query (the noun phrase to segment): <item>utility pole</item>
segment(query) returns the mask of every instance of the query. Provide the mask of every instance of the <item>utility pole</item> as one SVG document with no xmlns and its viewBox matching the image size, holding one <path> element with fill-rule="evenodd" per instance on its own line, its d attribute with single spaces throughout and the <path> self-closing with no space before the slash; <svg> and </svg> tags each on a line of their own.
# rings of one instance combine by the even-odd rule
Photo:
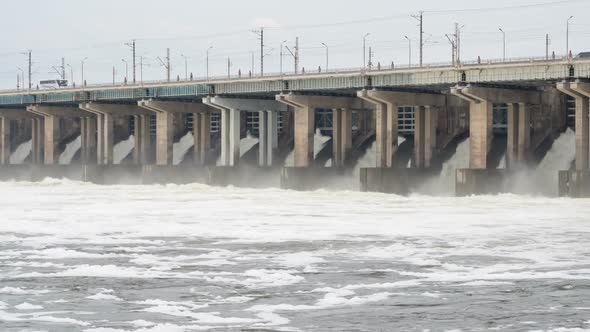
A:
<svg viewBox="0 0 590 332">
<path fill-rule="evenodd" d="M 363 38 L 363 69 L 366 68 L 367 64 L 366 59 L 366 40 L 370 33 L 366 33 Z"/>
<path fill-rule="evenodd" d="M 424 44 L 423 37 L 424 33 L 423 28 L 423 11 L 420 11 L 418 15 L 412 15 L 412 17 L 413 17 L 419 21 L 419 38 L 420 46 L 419 51 L 420 55 L 419 64 L 421 68 L 423 65 L 423 48 Z"/>
<path fill-rule="evenodd" d="M 188 57 L 183 54 L 180 55 L 184 58 L 185 72 L 185 80 L 188 81 Z"/>
<path fill-rule="evenodd" d="M 113 85 L 117 84 L 116 83 L 116 69 L 114 65 L 112 69 L 112 73 Z"/>
<path fill-rule="evenodd" d="M 290 52 L 290 54 L 293 56 L 294 60 L 294 72 L 297 76 L 299 69 L 299 63 L 300 59 L 299 52 L 299 37 L 296 37 L 296 41 L 295 43 L 294 50 L 292 50 L 287 46 L 284 47 Z"/>
<path fill-rule="evenodd" d="M 369 47 L 369 60 L 368 65 L 369 71 L 372 70 L 372 65 L 373 65 L 372 61 L 373 55 L 372 47 Z"/>
<path fill-rule="evenodd" d="M 170 48 L 167 48 L 167 53 L 166 57 L 167 63 L 166 70 L 167 68 L 167 81 L 170 82 L 171 69 L 170 62 Z"/>
<path fill-rule="evenodd" d="M 501 28 L 499 28 L 499 30 L 503 35 L 503 62 L 507 61 L 506 60 L 506 35 L 505 31 Z"/>
<path fill-rule="evenodd" d="M 232 77 L 231 76 L 231 60 L 228 56 L 227 63 L 227 68 L 228 78 Z"/>
<path fill-rule="evenodd" d="M 83 86 L 87 85 L 85 84 L 84 73 L 84 67 L 85 61 L 89 58 L 85 57 L 82 61 L 81 59 L 81 85 Z"/>
<path fill-rule="evenodd" d="M 550 59 L 549 58 L 549 49 L 550 43 L 549 34 L 546 34 L 546 60 Z"/>
<path fill-rule="evenodd" d="M 567 21 L 566 34 L 566 56 L 569 60 L 569 55 L 570 51 L 569 46 L 569 32 L 570 22 L 573 18 L 573 16 L 570 16 Z"/>
<path fill-rule="evenodd" d="M 28 52 L 28 80 L 29 92 L 32 88 L 32 52 L 30 49 Z"/>
<path fill-rule="evenodd" d="M 326 43 L 322 43 L 323 47 L 324 45 L 326 49 L 326 65 L 325 69 L 326 73 L 328 71 L 329 61 L 329 48 L 327 44 Z"/>
<path fill-rule="evenodd" d="M 171 69 L 170 64 L 170 48 L 167 48 L 166 60 L 165 62 L 159 57 L 157 57 L 157 59 L 164 68 L 165 66 L 165 68 L 167 72 L 167 82 L 170 82 Z"/>
<path fill-rule="evenodd" d="M 61 72 L 62 80 L 66 80 L 65 63 L 65 59 L 63 56 L 61 59 Z"/>
<path fill-rule="evenodd" d="M 461 30 L 464 26 L 459 27 L 459 23 L 455 23 L 455 27 L 456 45 L 456 59 L 457 65 L 460 65 L 461 63 Z"/>
<path fill-rule="evenodd" d="M 412 55 L 411 48 L 412 50 L 411 43 L 411 39 L 407 36 L 403 36 L 408 40 L 409 44 L 409 61 L 408 61 L 409 63 L 408 68 L 411 68 L 412 60 Z"/>
<path fill-rule="evenodd" d="M 132 50 L 132 67 L 133 83 L 136 83 L 136 40 L 134 40 L 130 43 L 126 43 L 125 45 L 129 46 Z"/>
<path fill-rule="evenodd" d="M 456 49 L 457 45 L 456 40 L 456 35 L 454 34 L 452 35 L 450 36 L 447 34 L 445 35 L 452 47 L 452 63 L 453 67 L 455 65 Z M 452 36 L 452 38 L 450 37 Z"/>
<path fill-rule="evenodd" d="M 17 86 L 17 91 L 20 90 L 20 74 L 17 73 L 17 83 L 16 88 Z"/>
<path fill-rule="evenodd" d="M 143 85 L 143 56 L 140 56 L 140 81 Z"/>
<path fill-rule="evenodd" d="M 257 34 L 260 41 L 260 71 L 262 77 L 264 74 L 264 56 L 265 58 L 264 49 L 264 27 L 261 27 L 260 30 L 253 30 L 254 33 Z"/>
</svg>

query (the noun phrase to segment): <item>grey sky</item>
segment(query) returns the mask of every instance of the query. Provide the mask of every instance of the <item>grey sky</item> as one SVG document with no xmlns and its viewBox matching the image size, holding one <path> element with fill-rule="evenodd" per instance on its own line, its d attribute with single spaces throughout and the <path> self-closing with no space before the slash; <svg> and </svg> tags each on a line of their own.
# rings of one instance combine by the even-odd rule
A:
<svg viewBox="0 0 590 332">
<path fill-rule="evenodd" d="M 413 63 L 418 62 L 418 22 L 408 14 L 425 11 L 425 31 L 430 40 L 425 47 L 425 63 L 450 61 L 451 47 L 443 34 L 453 32 L 454 21 L 463 24 L 463 60 L 474 59 L 479 55 L 484 59 L 502 57 L 502 35 L 497 27 L 501 27 L 507 32 L 507 57 L 542 56 L 545 52 L 545 34 L 550 33 L 552 50 L 559 54 L 565 53 L 566 18 L 574 14 L 571 27 L 570 48 L 575 52 L 590 50 L 590 0 L 572 0 L 568 3 L 517 9 L 482 10 L 478 12 L 435 12 L 449 10 L 505 7 L 552 2 L 556 0 L 498 0 L 494 1 L 434 0 L 399 1 L 387 0 L 361 1 L 261 0 L 257 1 L 121 0 L 82 1 L 78 0 L 6 0 L 3 4 L 3 15 L 0 26 L 3 32 L 0 53 L 0 88 L 15 88 L 17 67 L 26 68 L 25 56 L 19 53 L 32 48 L 34 60 L 34 81 L 56 77 L 50 67 L 59 65 L 62 55 L 73 68 L 75 81 L 80 82 L 80 60 L 86 56 L 85 77 L 89 83 L 109 83 L 112 79 L 112 67 L 116 66 L 118 81 L 126 74 L 123 59 L 131 61 L 131 52 L 124 43 L 133 38 L 137 39 L 138 54 L 145 57 L 144 80 L 164 79 L 165 70 L 154 60 L 158 56 L 164 56 L 166 47 L 172 48 L 172 75 L 184 77 L 184 61 L 180 54 L 188 56 L 189 71 L 197 77 L 205 76 L 205 50 L 212 45 L 210 67 L 211 75 L 225 75 L 227 71 L 227 57 L 231 58 L 233 75 L 240 69 L 246 74 L 251 66 L 251 51 L 256 52 L 256 72 L 259 71 L 259 42 L 251 30 L 262 24 L 269 27 L 266 31 L 267 56 L 265 72 L 279 72 L 279 46 L 284 39 L 290 47 L 297 35 L 301 40 L 302 67 L 317 69 L 325 63 L 324 41 L 330 46 L 330 68 L 360 67 L 362 63 L 362 38 L 365 33 L 371 33 L 367 43 L 375 50 L 375 62 L 408 64 L 408 43 L 404 35 L 413 39 Z M 292 58 L 285 56 L 285 69 L 292 70 Z"/>
</svg>

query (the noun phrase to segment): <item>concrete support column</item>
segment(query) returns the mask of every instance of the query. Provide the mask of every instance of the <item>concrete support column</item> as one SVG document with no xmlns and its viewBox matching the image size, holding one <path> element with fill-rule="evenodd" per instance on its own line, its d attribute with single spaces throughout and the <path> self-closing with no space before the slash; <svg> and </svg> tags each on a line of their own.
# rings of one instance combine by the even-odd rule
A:
<svg viewBox="0 0 590 332">
<path fill-rule="evenodd" d="M 134 126 L 134 133 L 133 131 L 134 139 L 134 148 L 132 153 L 133 159 L 133 163 L 136 165 L 141 165 L 141 115 L 135 115 L 133 116 Z"/>
<path fill-rule="evenodd" d="M 32 160 L 33 164 L 43 164 L 43 159 L 44 127 L 44 122 L 43 118 L 34 118 L 30 121 L 32 121 Z"/>
<path fill-rule="evenodd" d="M 83 136 L 86 148 L 86 158 L 85 162 L 88 164 L 93 164 L 97 162 L 97 121 L 95 117 L 88 117 L 84 119 L 86 124 L 85 126 L 86 132 Z"/>
<path fill-rule="evenodd" d="M 82 117 L 81 119 L 80 117 L 80 135 L 81 141 L 80 156 L 80 160 L 83 165 L 88 164 L 88 149 L 86 139 L 87 141 L 87 132 L 88 130 L 87 125 L 86 118 Z"/>
<path fill-rule="evenodd" d="M 507 154 L 506 152 L 507 160 L 507 168 L 511 168 L 515 167 L 518 163 L 519 129 L 519 107 L 517 103 L 508 103 L 507 118 L 508 123 L 507 142 Z"/>
<path fill-rule="evenodd" d="M 590 129 L 589 124 L 589 99 L 586 97 L 577 97 L 576 100 L 575 121 L 576 135 L 576 170 L 586 170 L 590 167 L 589 148 Z"/>
<path fill-rule="evenodd" d="M 518 118 L 519 116 L 518 125 L 518 161 L 522 163 L 526 162 L 529 156 L 531 144 L 531 122 L 530 109 L 527 105 L 523 103 L 518 103 Z"/>
<path fill-rule="evenodd" d="M 332 141 L 333 145 L 332 158 L 332 167 L 343 167 L 343 134 L 342 115 L 343 115 L 341 110 L 334 109 L 332 112 L 332 126 L 333 130 Z"/>
<path fill-rule="evenodd" d="M 278 112 L 274 111 L 267 111 L 267 129 L 268 139 L 267 166 L 272 166 L 274 163 L 274 157 L 278 148 L 279 139 L 278 130 Z"/>
<path fill-rule="evenodd" d="M 44 122 L 44 164 L 49 165 L 53 165 L 58 163 L 59 153 L 58 149 L 59 139 L 59 117 L 50 115 L 45 117 Z"/>
<path fill-rule="evenodd" d="M 140 131 L 139 135 L 140 145 L 140 160 L 141 164 L 146 165 L 152 161 L 150 157 L 150 152 L 152 148 L 151 135 L 150 131 L 150 127 L 151 115 L 140 115 L 140 125 L 139 123 Z"/>
<path fill-rule="evenodd" d="M 240 131 L 240 111 L 233 109 L 222 110 L 221 120 L 222 124 L 222 166 L 236 166 L 239 164 L 240 152 L 240 144 L 241 140 Z"/>
<path fill-rule="evenodd" d="M 268 124 L 268 115 L 267 111 L 259 111 L 259 163 L 258 163 L 260 167 L 266 167 L 269 163 L 269 151 L 268 147 L 269 143 Z"/>
<path fill-rule="evenodd" d="M 312 165 L 314 158 L 314 146 L 315 124 L 315 109 L 311 107 L 301 107 L 295 109 L 295 167 L 308 167 Z"/>
<path fill-rule="evenodd" d="M 102 119 L 103 117 L 103 145 L 104 151 L 103 158 L 103 164 L 108 165 L 113 165 L 114 161 L 114 120 L 112 114 L 104 113 Z"/>
<path fill-rule="evenodd" d="M 210 148 L 210 114 L 207 112 L 203 112 L 199 113 L 194 113 L 193 128 L 193 135 L 195 139 L 194 150 L 194 158 L 195 164 L 203 166 L 207 163 L 207 158 Z"/>
<path fill-rule="evenodd" d="M 415 110 L 415 124 L 414 147 L 414 167 L 419 168 L 427 168 L 431 166 L 432 161 L 436 147 L 436 136 L 437 124 L 436 111 L 432 108 L 428 106 L 418 106 Z"/>
<path fill-rule="evenodd" d="M 3 116 L 0 120 L 1 121 L 0 126 L 0 145 L 1 143 L 0 152 L 0 164 L 5 165 L 9 164 L 10 162 L 11 144 L 10 119 Z"/>
<path fill-rule="evenodd" d="M 376 126 L 376 154 L 377 168 L 384 168 L 391 167 L 391 163 L 388 159 L 387 152 L 387 108 L 386 104 L 382 103 L 378 103 L 375 110 Z"/>
<path fill-rule="evenodd" d="M 493 132 L 493 110 L 492 103 L 488 101 L 483 101 L 479 102 L 474 102 L 470 103 L 470 169 L 487 169 L 488 154 L 492 146 Z"/>
<path fill-rule="evenodd" d="M 342 150 L 343 156 L 343 162 L 345 162 L 350 155 L 352 151 L 352 110 L 342 110 L 342 136 L 343 146 Z"/>
<path fill-rule="evenodd" d="M 158 112 L 156 122 L 157 123 L 156 136 L 156 159 L 157 165 L 172 165 L 173 161 L 173 140 L 174 136 L 173 115 L 171 112 Z"/>
<path fill-rule="evenodd" d="M 432 166 L 432 160 L 434 157 L 437 146 L 437 135 L 438 123 L 437 112 L 433 107 L 426 106 L 425 109 L 425 150 L 424 154 L 425 162 L 425 167 L 427 168 Z"/>
</svg>

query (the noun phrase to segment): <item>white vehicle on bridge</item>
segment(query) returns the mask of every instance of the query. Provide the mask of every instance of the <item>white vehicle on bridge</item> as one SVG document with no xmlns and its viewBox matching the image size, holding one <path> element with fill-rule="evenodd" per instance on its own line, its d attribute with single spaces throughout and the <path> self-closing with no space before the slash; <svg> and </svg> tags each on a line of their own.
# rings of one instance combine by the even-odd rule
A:
<svg viewBox="0 0 590 332">
<path fill-rule="evenodd" d="M 40 84 L 40 88 L 45 89 L 58 89 L 62 87 L 67 87 L 68 85 L 68 81 L 66 80 L 44 80 L 39 82 Z"/>
</svg>

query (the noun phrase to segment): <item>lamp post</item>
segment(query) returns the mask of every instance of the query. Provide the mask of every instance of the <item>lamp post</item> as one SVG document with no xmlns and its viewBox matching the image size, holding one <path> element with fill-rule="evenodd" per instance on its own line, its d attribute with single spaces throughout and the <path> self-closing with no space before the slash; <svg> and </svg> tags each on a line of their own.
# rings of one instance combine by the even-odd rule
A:
<svg viewBox="0 0 590 332">
<path fill-rule="evenodd" d="M 575 16 L 570 16 L 567 21 L 566 34 L 566 56 L 569 57 L 569 51 L 570 53 L 569 44 L 569 32 L 570 22 L 574 17 Z"/>
<path fill-rule="evenodd" d="M 326 43 L 322 43 L 323 47 L 324 45 L 326 49 L 326 65 L 325 69 L 326 73 L 328 71 L 329 61 L 329 48 L 327 44 Z"/>
<path fill-rule="evenodd" d="M 411 68 L 412 62 L 412 55 L 411 48 L 412 50 L 411 44 L 411 40 L 407 35 L 403 37 L 406 37 L 404 38 L 408 40 L 409 44 L 409 68 Z"/>
<path fill-rule="evenodd" d="M 363 68 L 366 68 L 367 63 L 366 62 L 366 40 L 370 33 L 366 33 L 363 38 Z"/>
<path fill-rule="evenodd" d="M 209 53 L 213 46 L 211 46 L 207 49 L 206 54 L 206 74 L 207 82 L 209 79 Z"/>
<path fill-rule="evenodd" d="M 125 82 L 127 82 L 128 76 L 128 62 L 124 59 L 122 59 L 122 62 L 126 63 L 125 64 L 126 69 Z"/>
<path fill-rule="evenodd" d="M 284 52 L 283 54 L 284 44 L 288 41 L 284 40 L 281 44 L 280 47 L 280 74 L 282 77 L 283 73 L 283 58 Z"/>
<path fill-rule="evenodd" d="M 185 80 L 188 81 L 188 57 L 183 54 L 180 55 L 184 58 L 185 70 Z"/>
<path fill-rule="evenodd" d="M 19 67 L 17 67 L 17 70 L 21 72 L 23 90 L 24 90 L 25 84 L 25 73 L 23 69 Z M 17 83 L 17 89 L 19 88 Z"/>
<path fill-rule="evenodd" d="M 504 30 L 500 27 L 499 30 L 503 35 L 503 62 L 507 61 L 506 60 L 506 34 Z"/>
<path fill-rule="evenodd" d="M 82 61 L 81 59 L 81 82 L 82 86 L 85 86 L 84 71 L 84 67 L 85 61 L 89 58 L 85 57 Z"/>
</svg>

